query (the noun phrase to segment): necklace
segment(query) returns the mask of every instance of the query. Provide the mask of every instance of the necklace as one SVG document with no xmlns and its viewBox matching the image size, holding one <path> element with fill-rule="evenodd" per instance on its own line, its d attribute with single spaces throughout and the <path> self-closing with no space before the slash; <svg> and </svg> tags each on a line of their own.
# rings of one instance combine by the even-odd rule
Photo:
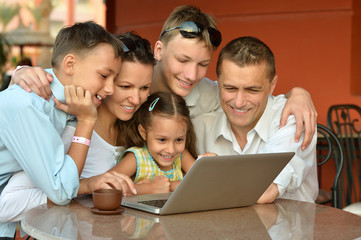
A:
<svg viewBox="0 0 361 240">
<path fill-rule="evenodd" d="M 115 132 L 115 137 L 114 144 L 112 144 L 111 134 L 106 134 L 104 129 L 103 128 L 101 124 L 98 120 L 96 120 L 96 124 L 98 125 L 100 130 L 103 135 L 103 136 L 107 138 L 107 142 L 112 145 L 115 146 L 116 146 L 118 134 L 117 128 Z"/>
</svg>

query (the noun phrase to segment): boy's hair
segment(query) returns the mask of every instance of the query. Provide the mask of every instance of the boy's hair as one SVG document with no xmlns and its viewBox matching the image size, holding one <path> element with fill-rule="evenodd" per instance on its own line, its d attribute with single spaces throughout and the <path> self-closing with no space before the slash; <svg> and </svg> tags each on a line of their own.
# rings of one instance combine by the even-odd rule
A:
<svg viewBox="0 0 361 240">
<path fill-rule="evenodd" d="M 128 129 L 128 137 L 127 148 L 134 146 L 143 147 L 144 145 L 144 141 L 138 131 L 138 125 L 140 124 L 147 132 L 153 123 L 153 115 L 159 115 L 166 118 L 177 117 L 181 117 L 187 124 L 187 128 L 185 148 L 189 151 L 194 158 L 197 158 L 196 145 L 196 138 L 190 116 L 188 108 L 183 98 L 173 93 L 159 92 L 150 95 L 147 100 L 139 109 L 133 117 L 131 126 Z M 158 97 L 159 99 L 154 105 L 154 102 Z M 148 107 L 153 106 L 152 110 Z"/>
<path fill-rule="evenodd" d="M 176 7 L 166 20 L 164 23 L 161 33 L 171 28 L 179 26 L 184 22 L 189 21 L 200 23 L 206 27 L 212 27 L 218 30 L 215 20 L 213 17 L 201 11 L 200 8 L 190 5 L 186 5 L 182 6 Z M 205 41 L 207 47 L 210 49 L 216 50 L 216 47 L 211 43 L 208 31 L 204 30 L 198 38 L 199 41 Z M 174 31 L 170 31 L 165 34 L 159 38 L 165 45 L 179 33 L 179 29 Z"/>
<path fill-rule="evenodd" d="M 224 59 L 229 60 L 241 67 L 252 65 L 257 65 L 265 62 L 267 69 L 267 76 L 271 82 L 276 74 L 275 63 L 275 59 L 273 54 L 269 47 L 263 42 L 257 38 L 249 36 L 237 38 L 228 43 L 221 51 L 218 58 L 217 65 L 216 69 L 217 77 L 219 77 L 221 73 L 221 65 Z"/>
<path fill-rule="evenodd" d="M 123 46 L 123 51 L 124 49 L 124 45 L 127 49 L 127 51 L 124 51 L 123 61 L 134 62 L 138 62 L 144 64 L 150 64 L 155 65 L 155 61 L 152 48 L 150 43 L 148 40 L 141 37 L 135 32 L 126 32 L 128 33 L 121 34 L 117 34 L 115 35 L 117 39 L 118 39 L 122 42 Z"/>
<path fill-rule="evenodd" d="M 123 49 L 120 41 L 113 36 L 112 34 L 108 32 L 101 26 L 92 21 L 88 21 L 81 23 L 77 23 L 72 26 L 65 27 L 60 30 L 56 37 L 53 49 L 53 53 L 51 63 L 54 68 L 58 68 L 60 63 L 67 54 L 71 53 L 76 54 L 80 56 L 84 56 L 95 48 L 99 46 L 99 44 L 109 44 L 113 47 L 114 51 L 115 58 L 122 57 L 123 55 Z"/>
</svg>

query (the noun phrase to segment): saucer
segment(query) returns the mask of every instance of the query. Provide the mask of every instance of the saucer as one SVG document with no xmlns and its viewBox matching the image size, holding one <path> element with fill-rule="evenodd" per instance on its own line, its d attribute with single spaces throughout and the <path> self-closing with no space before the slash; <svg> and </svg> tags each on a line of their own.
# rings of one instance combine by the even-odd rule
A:
<svg viewBox="0 0 361 240">
<path fill-rule="evenodd" d="M 124 208 L 123 207 L 119 207 L 119 208 L 115 210 L 111 210 L 107 211 L 100 210 L 94 207 L 90 208 L 91 212 L 96 213 L 94 214 L 107 215 L 111 215 L 118 214 L 124 211 Z"/>
</svg>

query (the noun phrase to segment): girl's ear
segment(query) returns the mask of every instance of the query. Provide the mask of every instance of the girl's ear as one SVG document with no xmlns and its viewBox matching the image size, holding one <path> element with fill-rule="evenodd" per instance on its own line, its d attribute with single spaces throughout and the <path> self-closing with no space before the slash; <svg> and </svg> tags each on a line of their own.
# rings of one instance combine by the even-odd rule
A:
<svg viewBox="0 0 361 240">
<path fill-rule="evenodd" d="M 160 61 L 161 59 L 163 48 L 164 47 L 163 43 L 159 40 L 155 43 L 154 52 L 154 56 L 157 61 Z"/>
<path fill-rule="evenodd" d="M 63 66 L 65 73 L 71 75 L 73 74 L 75 69 L 76 57 L 72 54 L 68 54 L 64 57 L 63 62 Z"/>
<path fill-rule="evenodd" d="M 140 123 L 138 126 L 138 130 L 143 140 L 146 141 L 146 132 L 142 125 Z"/>
</svg>

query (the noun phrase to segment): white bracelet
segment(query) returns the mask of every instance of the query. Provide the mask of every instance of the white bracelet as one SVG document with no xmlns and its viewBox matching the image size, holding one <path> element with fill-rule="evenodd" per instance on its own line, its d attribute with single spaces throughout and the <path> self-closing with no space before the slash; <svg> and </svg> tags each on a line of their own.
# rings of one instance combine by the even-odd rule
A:
<svg viewBox="0 0 361 240">
<path fill-rule="evenodd" d="M 83 144 L 89 146 L 90 146 L 90 141 L 91 143 L 90 139 L 89 139 L 82 137 L 75 136 L 72 138 L 72 142 L 77 143 Z"/>
</svg>

